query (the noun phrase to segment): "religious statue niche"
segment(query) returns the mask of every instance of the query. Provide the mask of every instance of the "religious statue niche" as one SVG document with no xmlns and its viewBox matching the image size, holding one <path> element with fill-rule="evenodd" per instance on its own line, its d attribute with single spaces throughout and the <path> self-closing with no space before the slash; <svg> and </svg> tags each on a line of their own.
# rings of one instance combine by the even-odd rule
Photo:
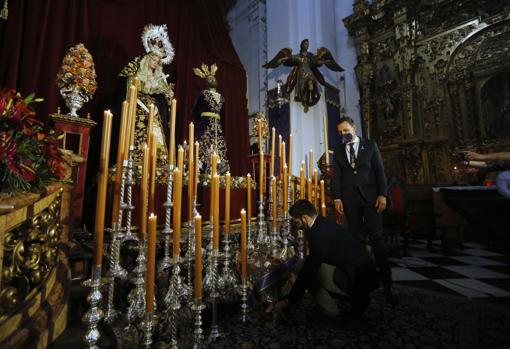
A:
<svg viewBox="0 0 510 349">
<path fill-rule="evenodd" d="M 224 113 L 225 101 L 223 97 L 217 90 L 218 83 L 215 76 L 218 69 L 217 64 L 212 64 L 209 68 L 206 64 L 202 64 L 200 68 L 193 68 L 194 74 L 205 80 L 205 89 L 201 91 L 193 106 L 192 113 L 194 120 L 198 120 L 197 135 L 199 139 L 200 147 L 199 159 L 202 171 L 209 174 L 211 171 L 211 156 L 213 152 L 217 153 L 219 157 L 217 168 L 217 174 L 223 175 L 230 170 L 227 154 L 227 147 L 225 142 L 221 125 L 221 117 Z"/>
<path fill-rule="evenodd" d="M 284 48 L 280 50 L 272 60 L 263 65 L 264 68 L 276 68 L 281 65 L 294 67 L 287 78 L 286 87 L 286 91 L 289 95 L 295 88 L 295 101 L 300 102 L 303 106 L 305 112 L 307 112 L 308 108 L 316 104 L 321 97 L 317 81 L 324 86 L 326 85 L 325 79 L 318 69 L 320 66 L 325 65 L 331 70 L 339 72 L 345 70 L 338 65 L 328 49 L 324 47 L 318 48 L 316 54 L 308 52 L 309 44 L 308 39 L 304 39 L 300 45 L 300 53 L 293 56 L 291 48 Z"/>
<path fill-rule="evenodd" d="M 168 148 L 166 144 L 166 136 L 169 132 L 168 128 L 169 110 L 173 96 L 173 85 L 167 82 L 168 75 L 164 73 L 163 66 L 171 63 L 174 56 L 174 50 L 168 36 L 166 25 L 159 25 L 147 24 L 144 29 L 142 36 L 142 42 L 146 53 L 133 59 L 121 72 L 119 76 L 127 78 L 127 86 L 130 86 L 134 78 L 138 78 L 140 83 L 138 87 L 138 105 L 136 118 L 134 144 L 135 148 L 133 158 L 136 163 L 141 163 L 142 143 L 147 142 L 147 128 L 150 104 L 154 104 L 155 110 L 153 127 L 156 143 L 158 167 L 167 164 Z"/>
<path fill-rule="evenodd" d="M 486 128 L 486 133 L 489 138 L 509 137 L 510 133 L 510 72 L 495 76 L 494 76 L 487 81 L 483 86 L 481 90 L 482 114 L 483 122 Z"/>
</svg>

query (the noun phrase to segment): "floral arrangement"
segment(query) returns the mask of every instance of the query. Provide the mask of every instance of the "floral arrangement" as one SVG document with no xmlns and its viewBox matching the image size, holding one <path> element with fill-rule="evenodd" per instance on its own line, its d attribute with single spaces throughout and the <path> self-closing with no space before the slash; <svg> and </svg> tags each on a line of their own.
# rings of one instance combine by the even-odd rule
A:
<svg viewBox="0 0 510 349">
<path fill-rule="evenodd" d="M 97 88 L 95 67 L 92 56 L 84 45 L 80 43 L 69 49 L 63 59 L 61 68 L 57 75 L 57 85 L 59 89 L 70 90 L 74 88 L 89 98 L 91 98 Z"/>
<path fill-rule="evenodd" d="M 33 94 L 23 98 L 14 89 L 0 89 L 0 191 L 9 192 L 17 190 L 24 190 L 28 191 L 42 189 L 48 182 L 64 179 L 66 166 L 57 145 L 58 138 L 54 131 L 45 131 L 43 122 L 36 119 L 35 112 L 31 109 L 30 104 L 36 102 L 42 102 L 41 98 L 34 98 Z"/>
</svg>

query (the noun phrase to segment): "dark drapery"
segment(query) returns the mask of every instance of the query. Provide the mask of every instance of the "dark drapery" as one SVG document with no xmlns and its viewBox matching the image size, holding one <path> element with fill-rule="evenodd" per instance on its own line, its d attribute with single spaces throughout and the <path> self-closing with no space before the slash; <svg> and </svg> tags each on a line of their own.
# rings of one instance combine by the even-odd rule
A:
<svg viewBox="0 0 510 349">
<path fill-rule="evenodd" d="M 219 91 L 226 99 L 225 114 L 225 136 L 228 147 L 228 156 L 233 174 L 240 175 L 248 172 L 247 157 L 249 148 L 246 101 L 246 74 L 231 42 L 218 0 L 18 0 L 9 2 L 9 16 L 7 21 L 0 20 L 0 86 L 13 87 L 25 95 L 34 92 L 46 100 L 37 107 L 39 115 L 45 116 L 56 111 L 58 105 L 67 110 L 56 86 L 56 75 L 65 53 L 69 47 L 81 42 L 89 49 L 95 61 L 99 87 L 92 101 L 86 104 L 79 113 L 84 116 L 88 111 L 99 124 L 93 131 L 88 169 L 95 170 L 98 154 L 102 113 L 104 109 L 120 110 L 120 100 L 114 97 L 119 88 L 118 72 L 133 58 L 144 52 L 140 37 L 146 23 L 167 24 L 170 39 L 177 53 L 171 65 L 165 67 L 166 73 L 170 74 L 169 80 L 176 84 L 175 94 L 178 100 L 177 117 L 177 139 L 182 142 L 181 135 L 186 135 L 187 124 L 191 119 L 191 109 L 196 96 L 203 87 L 203 81 L 192 74 L 192 69 L 203 62 L 210 65 L 215 61 L 219 67 L 217 75 Z"/>
</svg>

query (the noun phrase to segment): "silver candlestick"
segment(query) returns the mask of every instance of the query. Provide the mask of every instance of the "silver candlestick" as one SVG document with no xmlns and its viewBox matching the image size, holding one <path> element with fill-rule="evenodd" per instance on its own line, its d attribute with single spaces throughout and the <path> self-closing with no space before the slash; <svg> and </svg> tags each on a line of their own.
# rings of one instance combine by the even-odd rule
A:
<svg viewBox="0 0 510 349">
<path fill-rule="evenodd" d="M 153 328 L 155 327 L 154 314 L 153 312 L 146 312 L 144 322 L 142 323 L 142 327 L 144 334 L 143 346 L 146 348 L 152 348 L 153 340 L 152 341 L 152 336 Z"/>
<path fill-rule="evenodd" d="M 170 348 L 174 349 L 178 349 L 177 332 L 177 316 L 178 312 L 181 307 L 181 300 L 188 296 L 189 290 L 185 290 L 186 288 L 183 284 L 180 275 L 180 257 L 175 255 L 172 262 L 173 266 L 172 277 L 170 283 L 169 288 L 164 300 L 166 307 L 167 305 L 166 311 L 169 319 L 170 333 Z"/>
<path fill-rule="evenodd" d="M 247 252 L 250 253 L 254 251 L 255 250 L 255 246 L 253 242 L 251 231 L 252 230 L 251 228 L 252 224 L 251 223 L 251 219 L 247 221 Z"/>
<path fill-rule="evenodd" d="M 242 280 L 241 287 L 241 320 L 244 324 L 247 320 L 248 316 L 248 308 L 247 299 L 248 301 L 247 293 L 248 285 L 247 280 L 246 278 Z"/>
<path fill-rule="evenodd" d="M 137 265 L 134 271 L 136 275 L 133 281 L 135 288 L 130 292 L 128 296 L 128 300 L 129 304 L 127 313 L 128 323 L 129 324 L 138 319 L 142 319 L 146 308 L 145 281 L 146 262 L 145 253 L 145 240 L 140 238 L 139 249 L 138 247 Z"/>
<path fill-rule="evenodd" d="M 292 253 L 291 249 L 289 245 L 288 237 L 290 236 L 291 224 L 291 218 L 288 211 L 283 212 L 283 226 L 282 237 L 283 247 L 280 256 L 280 260 L 287 260 L 292 257 Z M 290 190 L 290 177 L 287 182 L 289 186 L 287 192 L 288 194 L 286 198 L 283 198 L 283 200 L 287 200 L 287 207 L 289 207 L 291 201 Z"/>
<path fill-rule="evenodd" d="M 109 273 L 108 271 L 109 281 L 108 290 L 107 307 L 105 319 L 108 323 L 113 323 L 117 316 L 117 313 L 114 306 L 115 280 L 117 278 L 125 280 L 127 276 L 127 272 L 120 264 L 120 254 L 121 242 L 119 234 L 118 223 L 113 223 L 111 231 L 112 237 L 109 260 Z"/>
<path fill-rule="evenodd" d="M 230 233 L 226 233 L 224 240 L 224 262 L 222 274 L 219 280 L 219 289 L 226 290 L 232 287 L 236 284 L 236 277 L 234 272 L 230 265 L 231 254 L 230 253 Z"/>
<path fill-rule="evenodd" d="M 202 323 L 201 313 L 206 306 L 202 302 L 202 298 L 195 298 L 195 299 L 191 307 L 194 315 L 194 320 L 193 343 L 193 348 L 196 349 L 202 348 L 204 345 L 203 331 L 201 327 Z"/>
<path fill-rule="evenodd" d="M 169 173 L 167 183 L 167 193 L 166 202 L 164 203 L 165 211 L 165 227 L 162 232 L 164 236 L 164 256 L 158 265 L 158 269 L 160 272 L 170 268 L 171 264 L 170 249 L 170 243 L 173 231 L 171 227 L 171 215 L 173 203 L 172 199 L 173 183 L 173 175 L 174 165 L 169 164 L 168 169 Z"/>
<path fill-rule="evenodd" d="M 213 250 L 211 257 L 211 265 L 212 263 L 210 278 L 210 287 L 209 285 L 212 310 L 212 318 L 211 331 L 208 338 L 209 342 L 213 342 L 220 337 L 218 322 L 218 315 L 217 302 L 219 297 L 218 286 L 219 276 L 218 278 L 217 266 L 219 255 L 218 250 Z"/>
<path fill-rule="evenodd" d="M 264 199 L 262 195 L 261 195 L 259 199 L 259 203 L 258 210 L 259 208 L 258 219 L 258 229 L 257 244 L 257 248 L 262 249 L 267 248 L 269 245 L 269 241 L 267 233 L 267 229 L 264 214 Z"/>
<path fill-rule="evenodd" d="M 133 157 L 134 147 L 132 144 L 129 149 L 129 153 L 127 171 L 127 179 L 126 183 L 127 187 L 126 189 L 127 193 L 127 198 L 126 202 L 121 202 L 121 209 L 126 210 L 126 232 L 122 240 L 124 241 L 137 240 L 137 238 L 132 232 L 132 228 L 131 224 L 132 218 L 132 212 L 134 211 L 134 207 L 132 204 L 132 189 L 134 184 L 133 175 Z"/>
<path fill-rule="evenodd" d="M 87 330 L 84 339 L 86 345 L 88 349 L 100 349 L 96 344 L 100 337 L 100 333 L 97 327 L 98 323 L 103 317 L 103 313 L 99 306 L 102 297 L 100 289 L 102 285 L 101 276 L 101 265 L 97 265 L 93 267 L 91 278 L 84 282 L 84 286 L 92 288 L 87 298 L 90 307 L 86 314 L 83 316 L 82 321 L 87 325 Z"/>
<path fill-rule="evenodd" d="M 270 183 L 269 187 L 268 202 L 268 212 L 267 225 L 270 226 L 271 226 L 273 219 L 273 209 L 272 211 L 273 205 L 273 187 L 272 183 L 273 183 L 274 176 L 271 176 L 269 183 Z"/>
</svg>

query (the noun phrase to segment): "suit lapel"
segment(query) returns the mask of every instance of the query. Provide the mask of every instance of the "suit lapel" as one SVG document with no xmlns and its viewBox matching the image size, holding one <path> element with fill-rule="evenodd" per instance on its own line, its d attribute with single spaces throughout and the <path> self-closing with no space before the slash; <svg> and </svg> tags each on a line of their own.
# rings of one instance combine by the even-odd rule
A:
<svg viewBox="0 0 510 349">
<path fill-rule="evenodd" d="M 339 153 L 340 158 L 339 160 L 343 162 L 343 163 L 349 167 L 351 167 L 347 157 L 346 150 L 346 146 L 345 144 L 341 144 L 340 146 Z"/>
<path fill-rule="evenodd" d="M 366 142 L 364 139 L 360 138 L 359 146 L 357 154 L 357 160 L 355 166 L 357 169 L 360 163 L 361 164 L 364 159 L 365 154 L 366 156 L 367 151 L 366 146 Z"/>
</svg>

